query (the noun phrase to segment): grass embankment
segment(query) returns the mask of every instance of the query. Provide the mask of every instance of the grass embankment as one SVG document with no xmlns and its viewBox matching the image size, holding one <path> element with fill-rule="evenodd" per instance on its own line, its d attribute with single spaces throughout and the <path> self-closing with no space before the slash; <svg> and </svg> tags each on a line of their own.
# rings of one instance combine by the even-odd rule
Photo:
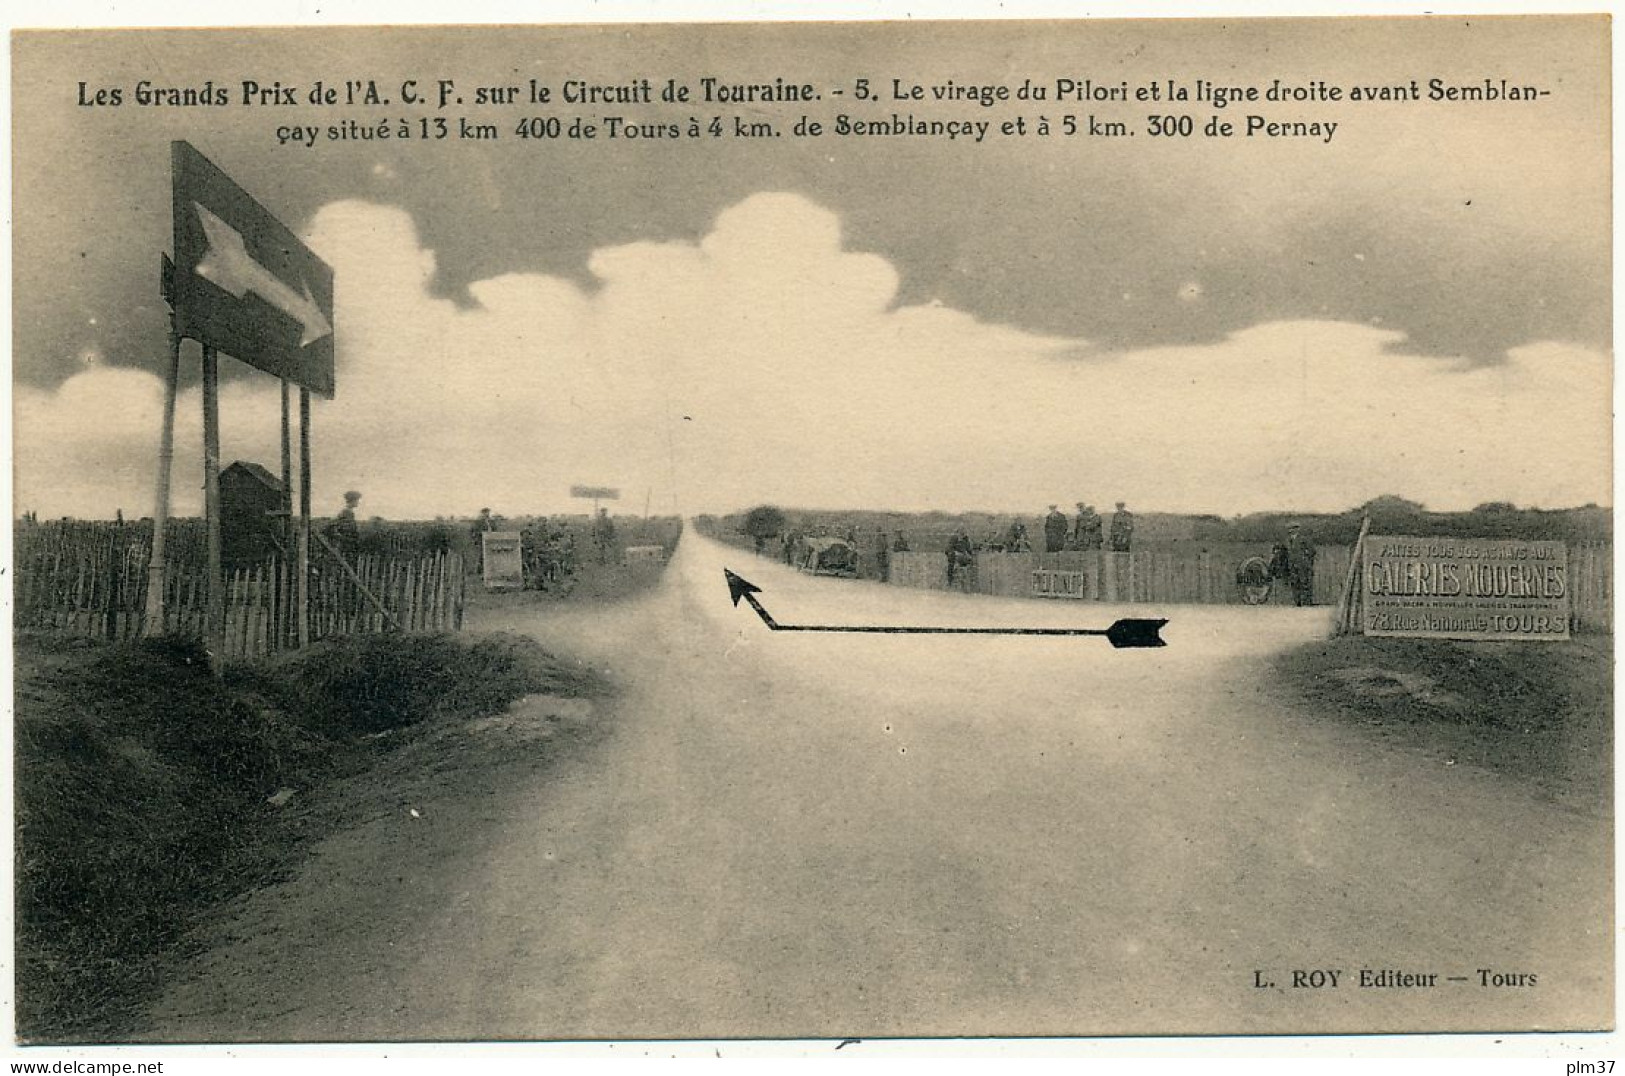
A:
<svg viewBox="0 0 1625 1076">
<path fill-rule="evenodd" d="M 1612 636 L 1580 635 L 1567 642 L 1464 642 L 1418 639 L 1350 637 L 1305 645 L 1280 656 L 1277 667 L 1290 687 L 1311 710 L 1362 726 L 1386 740 L 1449 764 L 1473 765 L 1508 775 L 1532 785 L 1540 794 L 1578 810 L 1607 813 L 1612 799 Z"/>
<path fill-rule="evenodd" d="M 310 842 L 343 821 L 343 810 L 313 810 L 325 783 L 366 772 L 437 731 L 504 710 L 512 700 L 534 693 L 581 697 L 603 693 L 605 683 L 592 671 L 554 659 L 528 639 L 500 636 L 359 637 L 334 641 L 264 666 L 231 668 L 217 681 L 193 644 L 165 640 L 115 647 L 26 639 L 18 640 L 15 750 L 17 1035 L 25 1041 L 93 1041 L 115 1038 L 129 1028 L 168 970 L 193 947 L 187 934 L 202 912 L 285 871 Z"/>
</svg>

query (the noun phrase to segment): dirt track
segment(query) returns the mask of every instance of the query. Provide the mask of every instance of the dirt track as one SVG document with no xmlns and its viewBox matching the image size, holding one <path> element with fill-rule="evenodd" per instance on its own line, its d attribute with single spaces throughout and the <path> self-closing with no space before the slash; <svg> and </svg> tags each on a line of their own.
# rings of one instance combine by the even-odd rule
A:
<svg viewBox="0 0 1625 1076">
<path fill-rule="evenodd" d="M 1322 630 L 1323 610 L 1168 609 L 1167 650 L 1113 652 L 1100 639 L 774 634 L 726 596 L 724 563 L 762 587 L 761 600 L 780 621 L 1059 625 L 1107 623 L 1116 611 L 1086 604 L 997 601 L 801 576 L 688 534 L 661 588 L 646 598 L 596 609 L 511 609 L 472 627 L 521 629 L 612 669 L 624 688 L 612 711 L 553 713 L 543 701 L 468 734 L 514 755 L 567 745 L 546 769 L 464 770 L 419 807 L 374 818 L 329 841 L 295 879 L 255 896 L 154 1015 L 153 1038 L 262 1040 L 1075 1034 L 1595 1027 L 1610 1022 L 1610 835 L 1607 819 L 1563 810 L 1490 773 L 1431 762 L 1281 708 L 1262 680 L 1268 655 Z M 1437 988 L 1358 989 L 1360 968 L 1437 974 Z M 1339 988 L 1292 989 L 1293 970 L 1339 969 Z M 1534 987 L 1481 987 L 1477 969 L 1537 975 Z M 601 735 L 526 734 L 549 726 L 599 729 Z"/>
</svg>

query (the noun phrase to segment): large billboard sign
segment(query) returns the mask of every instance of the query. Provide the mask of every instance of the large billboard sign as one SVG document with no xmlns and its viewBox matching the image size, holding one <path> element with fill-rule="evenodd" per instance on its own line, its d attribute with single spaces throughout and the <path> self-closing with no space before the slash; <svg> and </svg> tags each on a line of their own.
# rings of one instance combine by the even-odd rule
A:
<svg viewBox="0 0 1625 1076">
<path fill-rule="evenodd" d="M 1442 537 L 1368 536 L 1362 563 L 1362 627 L 1365 635 L 1451 638 L 1559 640 L 1569 638 L 1570 610 L 1567 550 L 1564 542 L 1505 539 L 1466 539 Z"/>
<path fill-rule="evenodd" d="M 333 271 L 277 219 L 189 143 L 172 142 L 174 267 L 170 288 L 177 333 L 329 398 L 334 395 Z"/>
</svg>

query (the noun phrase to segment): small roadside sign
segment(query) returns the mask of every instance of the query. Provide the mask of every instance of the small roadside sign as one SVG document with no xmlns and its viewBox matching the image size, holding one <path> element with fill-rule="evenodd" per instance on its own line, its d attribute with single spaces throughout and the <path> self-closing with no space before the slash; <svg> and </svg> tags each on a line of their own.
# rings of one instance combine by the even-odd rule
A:
<svg viewBox="0 0 1625 1076">
<path fill-rule="evenodd" d="M 484 584 L 488 589 L 511 588 L 519 589 L 524 586 L 521 534 L 517 531 L 484 531 L 482 535 L 482 559 Z"/>
<path fill-rule="evenodd" d="M 663 563 L 665 558 L 664 546 L 659 545 L 632 545 L 625 548 L 622 555 L 624 565 L 631 566 L 652 564 L 657 565 Z"/>
<path fill-rule="evenodd" d="M 330 399 L 334 394 L 333 271 L 273 215 L 189 143 L 172 142 L 174 261 L 167 291 L 173 305 L 176 332 Z"/>
</svg>

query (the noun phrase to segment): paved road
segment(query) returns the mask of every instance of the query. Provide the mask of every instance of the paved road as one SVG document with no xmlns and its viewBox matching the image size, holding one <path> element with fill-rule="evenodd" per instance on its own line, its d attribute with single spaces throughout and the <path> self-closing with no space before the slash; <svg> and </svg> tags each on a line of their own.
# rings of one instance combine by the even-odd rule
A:
<svg viewBox="0 0 1625 1076">
<path fill-rule="evenodd" d="M 344 994 L 342 1009 L 286 997 L 275 1019 L 224 1033 L 257 1037 L 486 1038 L 1066 1034 L 1522 1028 L 1607 1023 L 1610 835 L 1605 821 L 1545 804 L 1505 778 L 1406 755 L 1281 706 L 1262 673 L 1269 654 L 1323 631 L 1323 611 L 1171 608 L 1167 649 L 1117 652 L 1092 638 L 770 634 L 747 608 L 729 606 L 723 564 L 762 586 L 761 600 L 781 622 L 1103 625 L 1118 611 L 1090 605 L 995 600 L 806 577 L 689 533 L 658 591 L 633 603 L 572 613 L 511 611 L 480 626 L 517 628 L 618 670 L 626 689 L 607 738 L 508 801 L 492 830 L 455 864 L 457 898 L 385 927 L 393 957 L 361 976 L 341 945 L 301 953 L 310 979 Z M 1437 974 L 1437 989 L 1358 989 L 1360 968 Z M 1293 970 L 1340 969 L 1339 989 L 1292 989 Z M 1479 986 L 1479 968 L 1538 976 L 1535 986 Z"/>
</svg>

